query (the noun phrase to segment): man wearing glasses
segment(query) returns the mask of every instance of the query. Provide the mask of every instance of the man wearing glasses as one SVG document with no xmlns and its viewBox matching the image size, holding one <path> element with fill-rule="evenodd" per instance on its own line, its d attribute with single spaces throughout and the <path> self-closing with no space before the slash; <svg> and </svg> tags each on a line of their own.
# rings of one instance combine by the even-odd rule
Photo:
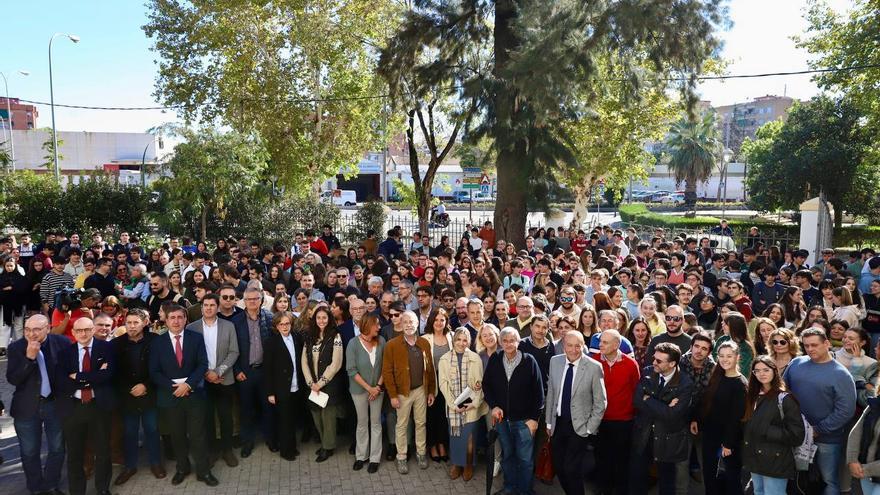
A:
<svg viewBox="0 0 880 495">
<path fill-rule="evenodd" d="M 516 307 L 517 311 L 517 316 L 515 320 L 509 323 L 509 326 L 517 329 L 521 339 L 531 335 L 531 323 L 533 318 L 534 304 L 530 297 L 522 296 L 517 299 Z"/>
<path fill-rule="evenodd" d="M 647 350 L 647 356 L 653 355 L 655 348 L 662 343 L 673 343 L 680 349 L 691 349 L 691 337 L 683 332 L 684 312 L 682 307 L 678 305 L 671 305 L 666 309 L 665 316 L 666 332 L 660 334 L 652 338 Z"/>
<path fill-rule="evenodd" d="M 580 309 L 575 305 L 576 295 L 574 288 L 570 287 L 565 287 L 562 291 L 559 300 L 561 305 L 556 312 L 562 316 L 568 316 L 578 322 L 580 315 Z"/>
<path fill-rule="evenodd" d="M 70 341 L 65 336 L 49 334 L 49 320 L 43 315 L 35 315 L 27 319 L 24 326 L 24 338 L 9 344 L 6 377 L 9 384 L 15 387 L 10 412 L 18 441 L 22 467 L 26 477 L 27 487 L 30 492 L 51 494 L 60 493 L 58 489 L 65 453 L 60 415 L 56 409 L 55 394 L 55 371 L 57 360 L 63 349 L 70 347 Z M 41 438 L 45 430 L 48 450 L 44 465 L 41 461 Z"/>
</svg>

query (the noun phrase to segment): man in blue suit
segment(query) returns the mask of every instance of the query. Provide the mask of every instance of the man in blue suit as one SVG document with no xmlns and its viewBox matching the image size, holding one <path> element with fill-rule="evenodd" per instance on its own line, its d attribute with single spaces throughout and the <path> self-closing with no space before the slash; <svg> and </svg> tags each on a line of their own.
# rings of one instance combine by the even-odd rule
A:
<svg viewBox="0 0 880 495">
<path fill-rule="evenodd" d="M 206 446 L 204 378 L 209 365 L 203 337 L 199 333 L 185 329 L 187 320 L 185 308 L 176 304 L 163 305 L 168 332 L 151 342 L 149 362 L 150 378 L 156 386 L 157 400 L 160 415 L 169 426 L 174 453 L 177 461 L 176 473 L 172 479 L 172 485 L 179 485 L 192 472 L 189 457 L 191 451 L 196 467 L 197 479 L 212 487 L 220 484 L 210 471 Z"/>
<path fill-rule="evenodd" d="M 274 441 L 272 414 L 267 398 L 269 394 L 263 376 L 263 343 L 272 333 L 272 314 L 262 308 L 263 293 L 259 288 L 252 287 L 245 290 L 244 297 L 245 310 L 231 318 L 237 333 L 239 356 L 233 369 L 240 394 L 240 421 L 242 449 L 241 458 L 247 458 L 252 454 L 258 421 L 268 448 L 273 452 L 278 452 L 278 447 Z"/>
<path fill-rule="evenodd" d="M 112 472 L 110 449 L 110 425 L 107 418 L 114 405 L 114 393 L 111 382 L 114 369 L 112 345 L 108 342 L 94 338 L 95 326 L 91 318 L 83 317 L 74 322 L 72 331 L 76 342 L 61 350 L 56 367 L 57 405 L 58 411 L 63 420 L 63 428 L 68 454 L 68 484 L 72 495 L 84 495 L 86 490 L 86 478 L 84 468 L 87 439 L 95 458 L 95 488 L 99 495 L 108 495 Z"/>
<path fill-rule="evenodd" d="M 7 350 L 8 359 L 6 379 L 15 388 L 10 411 L 18 440 L 22 465 L 26 478 L 28 490 L 33 494 L 57 495 L 63 493 L 58 488 L 65 454 L 61 421 L 56 409 L 54 384 L 56 362 L 62 350 L 70 345 L 70 341 L 62 335 L 49 334 L 49 320 L 43 315 L 34 315 L 24 323 L 24 337 L 10 344 Z M 48 451 L 44 467 L 41 463 L 42 434 L 45 429 Z"/>
</svg>

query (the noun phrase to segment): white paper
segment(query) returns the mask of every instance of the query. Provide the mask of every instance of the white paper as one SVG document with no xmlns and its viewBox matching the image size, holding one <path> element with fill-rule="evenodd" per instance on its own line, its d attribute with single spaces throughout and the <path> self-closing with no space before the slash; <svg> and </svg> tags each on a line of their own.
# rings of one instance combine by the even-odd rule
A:
<svg viewBox="0 0 880 495">
<path fill-rule="evenodd" d="M 186 382 L 186 377 L 182 378 L 178 378 L 172 379 L 172 382 L 175 384 L 180 384 Z"/>
<path fill-rule="evenodd" d="M 454 401 L 454 405 L 457 407 L 461 407 L 462 403 L 466 401 L 468 398 L 472 398 L 473 392 L 468 385 L 462 392 Z"/>
<path fill-rule="evenodd" d="M 309 396 L 309 400 L 316 404 L 322 408 L 326 407 L 329 399 L 329 395 L 321 391 L 317 392 L 312 391 Z"/>
</svg>

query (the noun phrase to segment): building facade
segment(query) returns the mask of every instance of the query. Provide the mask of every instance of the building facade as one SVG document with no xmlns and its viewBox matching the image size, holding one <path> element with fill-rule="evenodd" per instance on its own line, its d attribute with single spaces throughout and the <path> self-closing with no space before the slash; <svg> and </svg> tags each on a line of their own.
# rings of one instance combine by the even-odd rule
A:
<svg viewBox="0 0 880 495">
<path fill-rule="evenodd" d="M 29 130 L 37 128 L 38 111 L 36 106 L 22 103 L 18 98 L 9 98 L 8 105 L 6 97 L 0 97 L 0 117 L 2 117 L 2 122 L 0 122 L 0 128 L 7 130 L 10 128 L 9 110 L 11 109 L 12 118 L 11 119 L 11 128 L 14 130 Z"/>
<path fill-rule="evenodd" d="M 786 120 L 788 110 L 796 101 L 792 98 L 784 96 L 768 95 L 756 98 L 750 102 L 715 107 L 719 120 L 721 136 L 725 146 L 733 151 L 737 157 L 743 142 L 747 138 L 754 138 L 758 128 L 768 122 L 776 120 Z"/>
</svg>

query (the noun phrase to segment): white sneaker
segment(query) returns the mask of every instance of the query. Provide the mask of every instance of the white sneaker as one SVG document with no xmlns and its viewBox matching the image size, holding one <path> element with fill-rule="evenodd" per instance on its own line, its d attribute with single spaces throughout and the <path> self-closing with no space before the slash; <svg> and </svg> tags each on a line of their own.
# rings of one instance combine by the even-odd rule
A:
<svg viewBox="0 0 880 495">
<path fill-rule="evenodd" d="M 493 478 L 498 476 L 500 474 L 501 470 L 501 464 L 499 461 L 495 461 L 494 464 L 493 474 Z"/>
</svg>

